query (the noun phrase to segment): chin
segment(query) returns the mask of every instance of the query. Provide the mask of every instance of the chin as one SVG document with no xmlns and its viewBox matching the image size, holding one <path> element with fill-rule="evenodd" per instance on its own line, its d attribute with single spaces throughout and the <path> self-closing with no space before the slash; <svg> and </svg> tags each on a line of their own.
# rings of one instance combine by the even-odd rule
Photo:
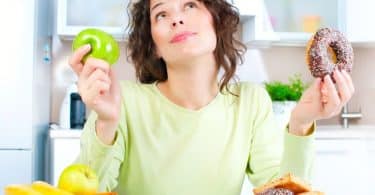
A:
<svg viewBox="0 0 375 195">
<path fill-rule="evenodd" d="M 195 45 L 191 45 L 187 47 L 182 48 L 178 50 L 176 50 L 177 52 L 173 55 L 176 57 L 185 59 L 189 59 L 203 57 L 211 54 L 212 56 L 216 47 L 203 47 L 202 48 L 203 44 L 197 45 L 196 43 Z"/>
<path fill-rule="evenodd" d="M 214 56 L 213 55 L 213 51 L 198 52 L 196 51 L 182 51 L 175 54 L 173 61 L 179 63 L 177 64 L 189 62 L 193 61 L 198 60 L 201 58 L 205 58 L 210 55 Z"/>
</svg>

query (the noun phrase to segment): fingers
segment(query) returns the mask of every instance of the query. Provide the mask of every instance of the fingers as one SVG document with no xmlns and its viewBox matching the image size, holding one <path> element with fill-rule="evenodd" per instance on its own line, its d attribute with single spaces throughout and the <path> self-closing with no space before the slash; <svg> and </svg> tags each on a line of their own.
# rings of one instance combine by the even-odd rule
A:
<svg viewBox="0 0 375 195">
<path fill-rule="evenodd" d="M 101 69 L 96 69 L 87 79 L 80 77 L 81 78 L 79 82 L 79 90 L 81 95 L 82 93 L 82 99 L 83 97 L 85 103 L 89 105 L 95 105 L 100 96 L 110 91 L 112 81 L 111 80 L 110 76 Z"/>
<path fill-rule="evenodd" d="M 114 72 L 110 69 L 108 74 L 104 72 L 100 69 L 96 69 L 89 77 L 87 80 L 84 80 L 80 81 L 79 86 L 79 93 L 81 94 L 83 100 L 87 105 L 92 106 L 96 105 L 103 95 L 110 94 L 114 95 L 113 96 L 114 100 L 119 100 L 120 98 L 120 87 Z"/>
<path fill-rule="evenodd" d="M 109 75 L 111 85 L 110 90 L 112 94 L 120 94 L 120 85 L 117 79 L 117 77 L 115 73 L 111 68 L 108 75 Z M 120 98 L 120 96 L 118 97 L 114 97 L 116 98 Z"/>
<path fill-rule="evenodd" d="M 107 74 L 103 71 L 100 69 L 96 69 L 89 77 L 85 82 L 87 83 L 86 85 L 87 89 L 88 89 L 92 88 L 92 86 L 96 80 L 99 80 L 105 82 L 109 84 L 111 84 L 111 80 Z"/>
<path fill-rule="evenodd" d="M 321 87 L 321 78 L 316 78 L 314 81 L 313 85 L 314 91 L 319 91 Z"/>
<path fill-rule="evenodd" d="M 321 101 L 321 100 L 323 97 L 324 93 L 319 93 L 319 91 L 322 91 L 322 85 L 323 83 L 321 78 L 317 78 L 314 80 L 313 87 L 313 92 L 314 96 L 313 94 L 314 100 L 316 102 Z"/>
<path fill-rule="evenodd" d="M 323 112 L 324 118 L 331 117 L 339 113 L 344 105 L 349 101 L 352 96 L 354 92 L 354 86 L 351 78 L 348 73 L 344 71 L 340 72 L 341 71 L 335 70 L 333 76 L 336 82 L 336 87 L 329 75 L 324 76 L 324 84 L 323 84 L 321 89 L 322 97 L 322 102 L 324 103 L 324 107 Z"/>
<path fill-rule="evenodd" d="M 337 86 L 339 95 L 341 100 L 341 104 L 340 105 L 342 106 L 348 102 L 352 95 L 351 90 L 350 92 L 348 84 L 344 77 L 342 73 L 337 70 L 335 70 L 333 75 L 336 81 Z"/>
<path fill-rule="evenodd" d="M 301 99 L 299 100 L 304 102 L 306 103 L 309 102 L 313 102 L 315 100 L 320 100 L 320 92 L 319 94 L 321 80 L 320 78 L 316 78 L 311 85 L 306 89 L 302 95 Z"/>
<path fill-rule="evenodd" d="M 353 93 L 354 95 L 355 90 L 353 82 L 351 77 L 348 72 L 347 72 L 344 70 L 342 70 L 342 74 L 350 91 L 352 95 Z"/>
<path fill-rule="evenodd" d="M 110 68 L 108 63 L 103 60 L 98 59 L 89 57 L 83 67 L 79 76 L 78 88 L 84 102 L 89 105 L 95 105 L 99 95 L 103 94 L 109 90 L 111 85 L 111 80 L 108 75 L 109 70 Z"/>
<path fill-rule="evenodd" d="M 327 117 L 331 117 L 337 113 L 341 107 L 340 108 L 341 102 L 341 101 L 334 84 L 330 76 L 328 75 L 327 74 L 324 78 L 324 84 L 327 90 L 327 102 L 325 105 L 324 111 L 324 115 Z"/>
<path fill-rule="evenodd" d="M 320 92 L 321 90 L 321 101 L 324 105 L 325 104 L 328 102 L 328 90 L 325 84 L 322 82 L 320 86 L 321 86 Z"/>
<path fill-rule="evenodd" d="M 89 57 L 86 61 L 86 62 L 81 73 L 80 77 L 87 78 L 97 69 L 99 69 L 103 71 L 104 73 L 108 74 L 110 68 L 109 64 L 105 61 L 100 59 L 92 58 Z"/>
<path fill-rule="evenodd" d="M 106 82 L 100 80 L 96 80 L 87 91 L 85 97 L 85 99 L 89 105 L 93 105 L 97 104 L 97 102 L 99 98 L 100 94 L 101 96 L 103 91 L 104 92 L 109 91 L 110 87 L 110 84 Z"/>
<path fill-rule="evenodd" d="M 91 48 L 90 44 L 87 44 L 77 49 L 73 54 L 69 60 L 69 63 L 73 70 L 79 75 L 81 72 L 83 68 L 82 60 L 85 55 L 91 50 Z"/>
</svg>

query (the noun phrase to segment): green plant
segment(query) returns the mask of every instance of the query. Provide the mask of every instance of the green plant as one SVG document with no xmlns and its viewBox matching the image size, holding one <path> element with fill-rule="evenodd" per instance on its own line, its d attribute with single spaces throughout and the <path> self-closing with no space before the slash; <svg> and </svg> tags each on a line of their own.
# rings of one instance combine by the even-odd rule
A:
<svg viewBox="0 0 375 195">
<path fill-rule="evenodd" d="M 296 73 L 293 77 L 289 77 L 289 81 L 288 83 L 284 83 L 279 81 L 267 82 L 265 83 L 265 87 L 270 96 L 271 97 L 272 101 L 297 101 L 301 98 L 303 91 L 307 88 L 307 84 L 304 83 L 301 79 L 301 75 Z"/>
</svg>

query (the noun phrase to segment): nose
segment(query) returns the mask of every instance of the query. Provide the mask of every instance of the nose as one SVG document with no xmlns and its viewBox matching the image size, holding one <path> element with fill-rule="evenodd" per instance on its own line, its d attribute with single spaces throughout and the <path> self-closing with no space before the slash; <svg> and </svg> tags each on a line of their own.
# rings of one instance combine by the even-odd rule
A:
<svg viewBox="0 0 375 195">
<path fill-rule="evenodd" d="M 173 27 L 176 27 L 178 25 L 183 25 L 184 24 L 183 20 L 178 20 L 180 21 L 174 21 L 172 24 Z"/>
<path fill-rule="evenodd" d="M 174 8 L 172 12 L 171 10 L 170 17 L 171 20 L 170 20 L 172 28 L 175 28 L 180 25 L 184 25 L 186 22 L 186 16 L 184 12 L 183 12 L 178 6 Z"/>
</svg>

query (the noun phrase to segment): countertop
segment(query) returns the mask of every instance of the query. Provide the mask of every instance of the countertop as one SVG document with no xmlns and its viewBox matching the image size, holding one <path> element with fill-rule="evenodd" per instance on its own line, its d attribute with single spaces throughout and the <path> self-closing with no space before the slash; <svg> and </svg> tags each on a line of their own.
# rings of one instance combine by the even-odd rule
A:
<svg viewBox="0 0 375 195">
<path fill-rule="evenodd" d="M 315 134 L 316 139 L 375 139 L 375 126 L 350 126 L 349 128 L 345 129 L 340 126 L 319 126 L 317 127 L 316 136 Z M 79 138 L 81 134 L 82 130 L 80 129 L 53 129 L 48 132 L 50 138 Z"/>
<path fill-rule="evenodd" d="M 48 133 L 49 138 L 80 138 L 82 131 L 82 129 L 50 129 Z"/>
<path fill-rule="evenodd" d="M 348 128 L 344 128 L 341 126 L 317 126 L 316 138 L 319 139 L 375 139 L 375 126 L 351 126 Z"/>
</svg>

